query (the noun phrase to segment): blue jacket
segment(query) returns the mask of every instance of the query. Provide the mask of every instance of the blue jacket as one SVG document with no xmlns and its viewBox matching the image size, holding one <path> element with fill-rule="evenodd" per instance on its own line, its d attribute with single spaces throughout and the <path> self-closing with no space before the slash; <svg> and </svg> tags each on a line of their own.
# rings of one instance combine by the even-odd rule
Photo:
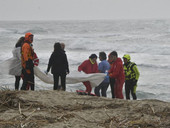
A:
<svg viewBox="0 0 170 128">
<path fill-rule="evenodd" d="M 109 71 L 110 67 L 110 63 L 109 65 L 108 61 L 104 60 L 99 63 L 98 70 L 102 73 L 106 73 L 106 71 Z M 105 78 L 103 82 L 105 83 L 109 83 L 109 77 L 105 77 Z M 107 74 L 108 76 L 108 73 Z"/>
</svg>

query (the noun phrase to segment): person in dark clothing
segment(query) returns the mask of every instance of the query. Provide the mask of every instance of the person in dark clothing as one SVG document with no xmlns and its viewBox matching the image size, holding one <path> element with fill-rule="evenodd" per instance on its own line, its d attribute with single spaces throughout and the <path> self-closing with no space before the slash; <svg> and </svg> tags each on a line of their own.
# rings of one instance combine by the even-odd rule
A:
<svg viewBox="0 0 170 128">
<path fill-rule="evenodd" d="M 50 57 L 47 69 L 46 73 L 47 71 L 47 74 L 50 70 L 51 68 L 51 72 L 53 75 L 54 81 L 54 85 L 53 89 L 56 90 L 58 90 L 59 77 L 61 78 L 61 82 L 62 90 L 65 91 L 66 89 L 66 75 L 69 74 L 69 67 L 67 57 L 64 50 L 61 48 L 61 44 L 58 42 L 54 44 L 54 50 Z"/>
<path fill-rule="evenodd" d="M 115 98 L 114 89 L 115 79 L 110 77 L 109 77 L 110 85 L 112 97 L 114 99 Z"/>
<path fill-rule="evenodd" d="M 114 91 L 115 79 L 110 77 L 109 76 L 110 85 L 112 97 L 114 100 L 115 96 Z M 108 61 L 110 65 L 111 67 L 113 63 L 113 62 L 110 56 L 110 53 L 108 57 Z"/>
</svg>

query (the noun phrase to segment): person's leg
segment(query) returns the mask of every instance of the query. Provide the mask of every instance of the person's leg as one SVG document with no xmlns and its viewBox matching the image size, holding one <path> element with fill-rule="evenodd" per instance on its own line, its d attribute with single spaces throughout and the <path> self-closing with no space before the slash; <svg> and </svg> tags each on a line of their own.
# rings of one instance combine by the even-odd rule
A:
<svg viewBox="0 0 170 128">
<path fill-rule="evenodd" d="M 123 99 L 124 98 L 123 95 L 122 90 L 124 82 L 120 81 L 116 81 L 115 88 L 116 86 L 116 91 L 115 89 L 116 94 L 116 98 Z"/>
<path fill-rule="evenodd" d="M 59 76 L 58 74 L 53 74 L 54 81 L 54 85 L 53 90 L 57 90 L 58 88 Z"/>
<path fill-rule="evenodd" d="M 110 83 L 103 83 L 101 89 L 101 93 L 103 97 L 107 97 L 107 93 L 106 92 L 108 88 L 109 84 Z"/>
<path fill-rule="evenodd" d="M 31 74 L 30 77 L 30 82 L 31 90 L 34 91 L 35 87 L 34 74 Z"/>
<path fill-rule="evenodd" d="M 82 83 L 86 86 L 86 92 L 90 93 L 92 89 L 89 81 L 87 81 L 85 82 Z"/>
<path fill-rule="evenodd" d="M 21 89 L 22 90 L 26 90 L 28 78 L 28 74 L 27 74 L 25 69 L 22 69 L 23 82 Z"/>
<path fill-rule="evenodd" d="M 32 91 L 34 91 L 34 82 L 35 84 L 34 79 L 34 72 L 33 67 L 30 71 L 32 72 L 29 74 L 27 74 L 27 81 L 26 90 L 29 90 L 31 88 Z"/>
<path fill-rule="evenodd" d="M 62 90 L 64 90 L 65 92 L 66 88 L 66 76 L 67 75 L 63 74 L 61 76 L 61 84 Z"/>
<path fill-rule="evenodd" d="M 100 92 L 99 92 L 101 88 L 102 84 L 103 83 L 100 84 L 96 87 L 95 87 L 94 91 L 96 96 L 99 96 L 100 98 Z"/>
<path fill-rule="evenodd" d="M 125 89 L 126 99 L 130 99 L 130 85 L 128 81 L 126 81 L 125 84 Z"/>
<path fill-rule="evenodd" d="M 19 85 L 21 77 L 19 76 L 15 76 L 15 90 L 19 90 Z"/>
<path fill-rule="evenodd" d="M 111 90 L 112 98 L 115 98 L 115 94 L 114 91 L 115 93 L 114 89 L 115 79 L 114 78 L 110 78 L 110 86 Z"/>
<path fill-rule="evenodd" d="M 136 89 L 137 85 L 132 85 L 131 88 L 131 94 L 133 98 L 133 100 L 136 100 L 137 98 L 136 93 Z"/>
</svg>

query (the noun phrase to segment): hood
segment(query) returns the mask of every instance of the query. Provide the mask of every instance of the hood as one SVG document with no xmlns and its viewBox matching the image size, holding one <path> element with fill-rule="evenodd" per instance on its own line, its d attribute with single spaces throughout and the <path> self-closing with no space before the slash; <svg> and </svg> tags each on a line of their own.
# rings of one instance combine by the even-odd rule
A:
<svg viewBox="0 0 170 128">
<path fill-rule="evenodd" d="M 35 36 L 31 33 L 29 32 L 25 34 L 25 41 L 28 41 L 32 43 L 32 42 L 29 37 L 31 36 Z"/>
<path fill-rule="evenodd" d="M 121 58 L 117 58 L 115 62 L 118 63 L 124 64 L 123 63 L 122 61 Z"/>
</svg>

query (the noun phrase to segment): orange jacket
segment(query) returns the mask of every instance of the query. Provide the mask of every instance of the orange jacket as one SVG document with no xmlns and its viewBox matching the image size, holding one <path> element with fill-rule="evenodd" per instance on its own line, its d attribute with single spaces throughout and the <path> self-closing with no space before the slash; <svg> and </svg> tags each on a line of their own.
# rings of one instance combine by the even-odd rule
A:
<svg viewBox="0 0 170 128">
<path fill-rule="evenodd" d="M 33 56 L 34 54 L 33 49 L 30 45 L 29 43 L 25 42 L 24 43 L 22 47 L 22 51 L 21 52 L 22 56 L 21 60 L 22 58 L 22 66 L 25 70 L 26 66 L 26 61 L 30 60 L 29 59 L 33 60 Z M 27 71 L 26 69 L 27 73 L 30 73 L 30 70 L 27 69 Z"/>
</svg>

